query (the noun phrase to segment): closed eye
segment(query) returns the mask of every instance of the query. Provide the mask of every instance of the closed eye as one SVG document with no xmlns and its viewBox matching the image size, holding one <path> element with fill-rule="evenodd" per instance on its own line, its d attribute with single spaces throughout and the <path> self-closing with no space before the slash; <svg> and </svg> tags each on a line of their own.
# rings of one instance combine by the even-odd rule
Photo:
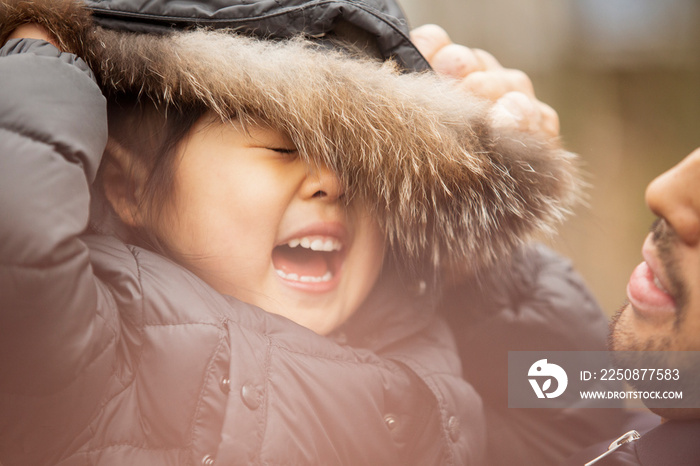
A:
<svg viewBox="0 0 700 466">
<path fill-rule="evenodd" d="M 297 149 L 295 148 L 290 149 L 286 148 L 268 148 L 268 149 L 279 153 L 286 154 L 292 154 L 297 152 Z"/>
<path fill-rule="evenodd" d="M 266 148 L 278 154 L 285 159 L 290 161 L 294 161 L 298 159 L 299 154 L 297 149 L 295 148 L 271 147 Z"/>
</svg>

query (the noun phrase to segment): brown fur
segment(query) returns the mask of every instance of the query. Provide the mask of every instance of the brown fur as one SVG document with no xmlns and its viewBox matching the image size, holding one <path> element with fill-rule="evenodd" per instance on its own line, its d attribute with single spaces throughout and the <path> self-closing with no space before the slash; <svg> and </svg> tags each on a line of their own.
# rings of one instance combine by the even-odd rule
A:
<svg viewBox="0 0 700 466">
<path fill-rule="evenodd" d="M 373 205 L 396 252 L 408 263 L 427 261 L 437 268 L 447 265 L 471 272 L 506 255 L 520 242 L 561 222 L 579 191 L 574 156 L 560 148 L 557 141 L 492 128 L 487 117 L 490 104 L 467 94 L 431 73 L 402 75 L 393 64 L 353 58 L 317 47 L 300 39 L 282 42 L 263 41 L 237 35 L 229 31 L 189 31 L 160 36 L 111 31 L 97 27 L 86 27 L 90 18 L 70 1 L 37 2 L 53 13 L 42 16 L 62 45 L 84 58 L 95 72 L 105 93 L 131 92 L 171 105 L 200 99 L 222 117 L 260 117 L 290 136 L 307 162 L 329 164 L 342 179 L 348 193 Z M 0 5 L 1 37 L 5 37 L 11 27 L 40 13 L 26 1 L 5 1 Z"/>
</svg>

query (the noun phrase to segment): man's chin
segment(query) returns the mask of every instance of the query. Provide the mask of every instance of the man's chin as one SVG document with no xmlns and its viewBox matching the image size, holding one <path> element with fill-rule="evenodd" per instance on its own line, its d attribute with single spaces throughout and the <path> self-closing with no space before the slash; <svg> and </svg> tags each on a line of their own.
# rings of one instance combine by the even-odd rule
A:
<svg viewBox="0 0 700 466">
<path fill-rule="evenodd" d="M 631 303 L 625 302 L 621 309 L 611 318 L 608 342 L 608 350 L 613 351 L 668 351 L 677 347 L 673 340 L 673 328 L 672 323 L 659 324 L 649 321 L 641 320 L 636 316 L 636 312 Z"/>
<path fill-rule="evenodd" d="M 634 351 L 639 349 L 636 347 L 639 342 L 630 328 L 629 315 L 633 311 L 629 302 L 625 302 L 621 308 L 617 311 L 611 319 L 609 326 L 608 347 L 609 351 Z"/>
</svg>

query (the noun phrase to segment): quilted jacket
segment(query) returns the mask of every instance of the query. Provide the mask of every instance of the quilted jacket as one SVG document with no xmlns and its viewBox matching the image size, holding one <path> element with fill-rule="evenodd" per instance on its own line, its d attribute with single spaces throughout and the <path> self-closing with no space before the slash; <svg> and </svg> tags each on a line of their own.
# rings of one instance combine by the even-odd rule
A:
<svg viewBox="0 0 700 466">
<path fill-rule="evenodd" d="M 106 135 L 105 103 L 85 64 L 41 41 L 10 41 L 2 50 L 1 184 L 2 226 L 0 293 L 2 304 L 0 332 L 0 461 L 4 466 L 52 464 L 70 465 L 263 464 L 472 464 L 478 461 L 483 440 L 482 415 L 478 396 L 460 376 L 460 364 L 448 328 L 435 317 L 432 305 L 402 292 L 374 296 L 356 318 L 358 330 L 365 315 L 371 320 L 364 329 L 335 340 L 321 336 L 291 322 L 218 293 L 189 271 L 157 254 L 126 244 L 111 236 L 87 234 L 89 193 L 88 180 L 99 161 Z M 31 106 L 22 101 L 32 95 Z"/>
<path fill-rule="evenodd" d="M 307 147 L 326 131 L 342 136 L 305 155 L 321 157 L 353 191 L 373 201 L 400 260 L 432 268 L 455 262 L 470 270 L 488 265 L 517 248 L 527 237 L 559 221 L 575 194 L 576 178 L 571 156 L 551 142 L 488 127 L 488 106 L 425 74 L 405 73 L 428 68 L 408 39 L 405 21 L 394 3 L 335 0 L 278 2 L 93 0 L 48 2 L 0 1 L 0 36 L 30 18 L 46 25 L 58 38 L 63 52 L 40 40 L 11 40 L 0 49 L 0 362 L 0 464 L 122 465 L 197 464 L 482 464 L 487 440 L 482 399 L 464 377 L 453 333 L 438 314 L 435 295 L 387 273 L 359 312 L 328 338 L 213 290 L 189 270 L 155 253 L 122 241 L 99 214 L 100 195 L 90 190 L 107 140 L 106 96 L 137 91 L 154 100 L 205 98 L 212 109 L 246 108 L 254 97 L 274 126 L 294 136 L 297 147 Z M 328 88 L 296 88 L 295 92 L 267 77 L 268 45 L 277 44 L 290 74 L 323 73 Z M 337 54 L 326 48 L 342 35 L 341 23 L 369 38 L 377 57 L 394 62 L 394 66 Z M 303 32 L 322 48 L 280 40 Z M 202 50 L 229 41 L 231 46 L 204 57 Z M 212 62 L 226 68 L 225 79 L 209 72 Z M 133 53 L 138 38 L 147 37 L 152 46 Z M 351 95 L 353 99 L 331 99 L 325 90 Z M 289 110 L 311 108 L 290 120 Z M 347 121 L 337 117 L 346 113 L 357 117 Z M 463 361 L 475 356 L 464 351 Z"/>
</svg>

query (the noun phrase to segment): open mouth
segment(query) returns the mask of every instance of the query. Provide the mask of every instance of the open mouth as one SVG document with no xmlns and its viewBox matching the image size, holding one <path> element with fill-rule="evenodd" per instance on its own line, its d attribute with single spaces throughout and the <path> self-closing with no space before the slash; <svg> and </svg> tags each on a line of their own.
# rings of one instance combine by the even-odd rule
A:
<svg viewBox="0 0 700 466">
<path fill-rule="evenodd" d="M 304 236 L 290 240 L 286 243 L 276 246 L 272 252 L 272 260 L 276 273 L 284 280 L 301 284 L 329 284 L 340 270 L 344 259 L 343 244 L 338 238 L 329 236 Z"/>
<path fill-rule="evenodd" d="M 653 256 L 646 255 L 649 262 L 645 260 L 634 269 L 627 286 L 627 295 L 630 302 L 637 313 L 645 317 L 658 319 L 663 318 L 669 318 L 675 315 L 677 306 L 673 295 L 669 292 L 664 280 L 657 275 L 654 268 L 656 263 Z"/>
</svg>

